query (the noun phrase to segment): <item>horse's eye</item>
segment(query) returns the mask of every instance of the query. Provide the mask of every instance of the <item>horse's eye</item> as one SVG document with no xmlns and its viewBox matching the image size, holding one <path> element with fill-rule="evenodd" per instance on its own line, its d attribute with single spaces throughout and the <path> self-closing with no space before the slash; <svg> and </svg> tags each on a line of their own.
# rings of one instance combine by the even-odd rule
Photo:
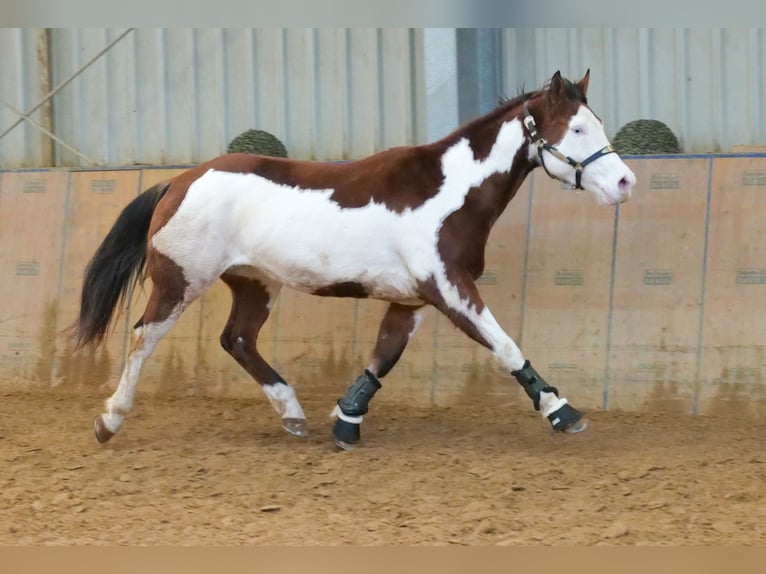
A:
<svg viewBox="0 0 766 574">
<path fill-rule="evenodd" d="M 573 133 L 580 135 L 585 133 L 585 129 L 582 127 L 578 127 L 580 126 L 576 127 L 573 127 L 572 129 Z"/>
</svg>

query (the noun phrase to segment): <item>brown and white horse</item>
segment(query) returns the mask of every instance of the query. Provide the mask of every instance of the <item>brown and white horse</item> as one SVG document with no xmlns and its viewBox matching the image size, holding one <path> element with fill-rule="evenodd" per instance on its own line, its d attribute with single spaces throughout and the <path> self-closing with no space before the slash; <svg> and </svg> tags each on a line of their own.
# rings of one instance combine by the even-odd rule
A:
<svg viewBox="0 0 766 574">
<path fill-rule="evenodd" d="M 420 309 L 433 305 L 467 335 L 491 351 L 502 367 L 513 374 L 554 430 L 575 432 L 585 427 L 583 416 L 539 376 L 484 303 L 474 281 L 483 273 L 485 248 L 490 230 L 530 172 L 541 164 L 550 176 L 593 193 L 601 203 L 613 205 L 629 199 L 636 177 L 610 147 L 601 121 L 586 103 L 589 72 L 576 84 L 556 73 L 543 89 L 518 96 L 431 144 L 390 149 L 360 160 L 343 163 L 323 163 L 239 154 L 223 155 L 149 189 L 126 206 L 86 268 L 79 316 L 73 327 L 78 347 L 103 341 L 117 307 L 123 305 L 140 276 L 149 275 L 153 285 L 145 311 L 132 330 L 132 342 L 118 387 L 95 422 L 95 434 L 100 443 L 112 438 L 131 409 L 142 365 L 186 308 L 220 278 L 230 287 L 234 303 L 219 342 L 263 388 L 289 433 L 305 435 L 305 416 L 293 389 L 258 353 L 256 339 L 282 286 L 322 296 L 373 298 L 389 302 L 368 365 L 336 405 L 333 435 L 342 448 L 359 441 L 359 425 L 381 380 L 395 365 L 418 326 Z"/>
</svg>

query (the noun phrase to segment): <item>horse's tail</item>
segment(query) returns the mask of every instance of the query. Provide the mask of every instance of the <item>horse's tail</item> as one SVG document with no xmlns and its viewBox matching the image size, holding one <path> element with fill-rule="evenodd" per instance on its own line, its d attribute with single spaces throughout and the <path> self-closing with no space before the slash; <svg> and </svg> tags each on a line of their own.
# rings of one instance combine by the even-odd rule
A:
<svg viewBox="0 0 766 574">
<path fill-rule="evenodd" d="M 140 280 L 146 260 L 147 237 L 151 219 L 157 204 L 169 188 L 169 182 L 165 181 L 154 186 L 142 193 L 125 207 L 85 268 L 79 315 L 72 327 L 76 350 L 92 343 L 99 344 L 103 341 L 117 307 L 122 308 L 129 299 L 136 284 Z"/>
</svg>

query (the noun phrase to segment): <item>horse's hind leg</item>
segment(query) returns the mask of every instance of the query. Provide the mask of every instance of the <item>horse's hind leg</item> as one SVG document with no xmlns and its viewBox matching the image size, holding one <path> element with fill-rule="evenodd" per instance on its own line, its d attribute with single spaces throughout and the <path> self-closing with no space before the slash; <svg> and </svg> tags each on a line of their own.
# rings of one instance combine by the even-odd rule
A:
<svg viewBox="0 0 766 574">
<path fill-rule="evenodd" d="M 293 389 L 262 357 L 256 347 L 258 333 L 268 317 L 271 304 L 278 294 L 281 285 L 275 284 L 246 275 L 227 273 L 222 276 L 222 280 L 229 286 L 232 294 L 232 306 L 229 318 L 220 338 L 221 345 L 261 386 L 277 412 L 282 418 L 282 425 L 285 430 L 297 436 L 305 436 L 305 416 Z"/>
<path fill-rule="evenodd" d="M 150 356 L 157 344 L 176 322 L 181 314 L 198 296 L 188 286 L 182 269 L 169 259 L 158 254 L 150 265 L 150 273 L 154 285 L 142 317 L 134 327 L 131 336 L 131 345 L 118 387 L 114 393 L 106 402 L 106 412 L 95 419 L 95 434 L 100 443 L 106 442 L 115 434 L 122 424 L 125 416 L 132 408 L 137 384 L 143 363 Z"/>
<path fill-rule="evenodd" d="M 368 404 L 381 385 L 379 381 L 391 370 L 398 361 L 407 344 L 419 325 L 420 319 L 419 311 L 423 306 L 412 306 L 393 303 L 389 307 L 380 325 L 377 340 L 369 363 L 364 373 L 358 377 L 339 401 L 333 412 L 337 418 L 333 430 L 333 435 L 338 446 L 345 449 L 349 448 L 360 439 L 360 426 L 363 416 L 368 410 Z"/>
</svg>

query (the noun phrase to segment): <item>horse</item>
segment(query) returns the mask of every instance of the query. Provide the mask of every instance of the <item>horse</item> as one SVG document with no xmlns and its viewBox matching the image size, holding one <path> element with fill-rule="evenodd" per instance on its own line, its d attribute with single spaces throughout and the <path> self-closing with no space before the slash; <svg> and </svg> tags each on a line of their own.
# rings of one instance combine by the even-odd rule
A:
<svg viewBox="0 0 766 574">
<path fill-rule="evenodd" d="M 257 337 L 282 286 L 319 296 L 371 298 L 388 302 L 368 364 L 334 406 L 332 435 L 337 446 L 350 450 L 361 440 L 360 428 L 370 402 L 416 332 L 424 307 L 433 306 L 467 336 L 490 351 L 501 367 L 512 374 L 554 432 L 575 433 L 587 427 L 586 418 L 537 372 L 483 301 L 475 282 L 483 272 L 485 247 L 492 227 L 531 171 L 541 165 L 547 174 L 572 188 L 590 191 L 601 204 L 615 205 L 629 199 L 637 179 L 610 145 L 601 120 L 587 103 L 590 70 L 576 83 L 556 72 L 541 88 L 499 102 L 495 108 L 433 143 L 391 148 L 352 162 L 318 162 L 245 154 L 226 154 L 191 168 L 142 192 L 124 208 L 85 268 L 79 314 L 72 325 L 75 349 L 102 343 L 117 311 L 125 306 L 135 286 L 148 276 L 153 284 L 144 311 L 131 330 L 131 343 L 117 389 L 105 402 L 105 412 L 95 417 L 94 433 L 101 444 L 114 436 L 131 410 L 142 365 L 184 311 L 219 279 L 231 289 L 231 312 L 220 336 L 220 344 L 261 386 L 288 433 L 306 436 L 305 416 L 293 387 L 258 353 Z"/>
</svg>

